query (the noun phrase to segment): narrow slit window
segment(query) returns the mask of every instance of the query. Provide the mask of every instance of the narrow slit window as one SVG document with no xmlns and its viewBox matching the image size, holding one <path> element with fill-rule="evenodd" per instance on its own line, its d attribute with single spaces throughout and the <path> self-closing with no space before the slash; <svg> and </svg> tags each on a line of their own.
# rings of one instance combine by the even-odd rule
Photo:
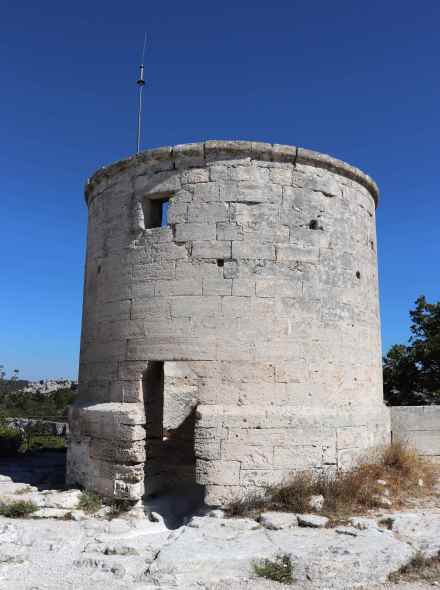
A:
<svg viewBox="0 0 440 590">
<path fill-rule="evenodd" d="M 145 229 L 163 227 L 167 225 L 167 213 L 169 205 L 170 196 L 162 196 L 158 197 L 151 196 L 144 198 L 143 208 Z"/>
</svg>

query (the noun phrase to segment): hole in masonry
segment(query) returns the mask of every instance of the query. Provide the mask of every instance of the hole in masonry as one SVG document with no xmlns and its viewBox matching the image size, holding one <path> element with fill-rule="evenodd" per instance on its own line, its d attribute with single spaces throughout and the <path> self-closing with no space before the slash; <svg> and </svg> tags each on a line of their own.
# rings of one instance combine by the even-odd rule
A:
<svg viewBox="0 0 440 590">
<path fill-rule="evenodd" d="M 100 274 L 101 270 L 101 265 L 98 265 L 97 270 L 97 274 Z"/>
<path fill-rule="evenodd" d="M 217 259 L 217 266 L 221 268 L 224 267 L 224 259 Z"/>
<path fill-rule="evenodd" d="M 313 230 L 315 230 L 319 229 L 318 219 L 312 219 L 309 224 L 309 228 Z"/>
<path fill-rule="evenodd" d="M 158 227 L 163 227 L 167 225 L 167 213 L 170 202 L 170 195 L 162 195 L 150 195 L 143 200 L 144 225 L 146 229 Z"/>
<path fill-rule="evenodd" d="M 361 274 L 360 271 L 356 271 L 356 278 L 359 279 L 361 278 Z"/>
</svg>

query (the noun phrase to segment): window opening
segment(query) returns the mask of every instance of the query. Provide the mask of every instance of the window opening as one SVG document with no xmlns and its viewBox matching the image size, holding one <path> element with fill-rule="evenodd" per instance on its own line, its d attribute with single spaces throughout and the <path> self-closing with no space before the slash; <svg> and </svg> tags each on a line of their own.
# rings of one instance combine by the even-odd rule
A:
<svg viewBox="0 0 440 590">
<path fill-rule="evenodd" d="M 165 227 L 167 224 L 167 213 L 169 206 L 170 196 L 149 196 L 144 199 L 143 208 L 145 229 L 160 227 Z"/>
</svg>

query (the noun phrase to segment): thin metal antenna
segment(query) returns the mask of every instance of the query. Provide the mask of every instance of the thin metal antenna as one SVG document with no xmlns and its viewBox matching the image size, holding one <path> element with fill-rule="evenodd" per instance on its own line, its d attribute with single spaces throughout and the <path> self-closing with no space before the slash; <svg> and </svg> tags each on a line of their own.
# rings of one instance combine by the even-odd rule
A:
<svg viewBox="0 0 440 590">
<path fill-rule="evenodd" d="M 141 137 L 142 111 L 143 95 L 143 87 L 145 86 L 144 73 L 144 60 L 145 52 L 147 37 L 146 31 L 144 37 L 144 42 L 143 46 L 139 77 L 137 83 L 139 90 L 139 101 L 138 114 L 137 137 L 137 148 L 136 153 L 140 153 Z"/>
</svg>

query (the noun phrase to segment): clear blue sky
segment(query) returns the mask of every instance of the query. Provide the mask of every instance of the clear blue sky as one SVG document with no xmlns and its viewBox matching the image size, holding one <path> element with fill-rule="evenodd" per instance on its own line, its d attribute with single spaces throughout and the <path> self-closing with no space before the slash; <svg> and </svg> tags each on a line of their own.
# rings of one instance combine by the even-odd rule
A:
<svg viewBox="0 0 440 590">
<path fill-rule="evenodd" d="M 144 148 L 207 139 L 251 139 L 298 145 L 329 153 L 362 168 L 376 179 L 382 192 L 378 221 L 383 346 L 385 350 L 394 342 L 406 341 L 409 334 L 408 310 L 420 293 L 432 300 L 440 299 L 439 263 L 440 3 L 433 0 L 368 0 L 335 0 L 259 2 L 254 0 L 140 2 L 62 1 L 20 2 L 3 0 L 0 27 L 0 129 L 2 144 L 0 155 L 1 232 L 0 359 L 9 372 L 18 367 L 23 377 L 76 376 L 78 361 L 86 219 L 83 191 L 84 180 L 99 166 L 131 154 L 135 146 L 136 90 L 135 83 L 144 30 L 150 31 L 151 45 L 147 51 Z"/>
</svg>

